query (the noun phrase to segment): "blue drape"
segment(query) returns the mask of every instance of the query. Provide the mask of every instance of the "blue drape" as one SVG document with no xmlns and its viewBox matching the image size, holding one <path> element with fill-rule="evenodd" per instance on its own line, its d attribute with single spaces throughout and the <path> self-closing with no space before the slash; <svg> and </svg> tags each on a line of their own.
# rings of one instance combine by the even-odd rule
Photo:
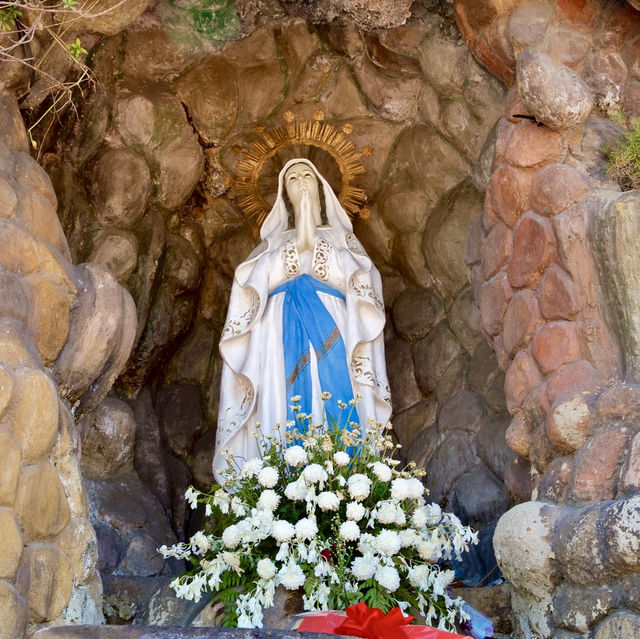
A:
<svg viewBox="0 0 640 639">
<path fill-rule="evenodd" d="M 328 421 L 339 419 L 338 399 L 347 403 L 354 398 L 347 364 L 345 344 L 333 318 L 323 304 L 317 293 L 322 292 L 345 300 L 342 293 L 306 273 L 282 284 L 271 292 L 270 296 L 282 293 L 286 294 L 283 304 L 283 341 L 286 382 L 287 412 L 287 419 L 295 421 L 295 414 L 291 409 L 291 397 L 300 395 L 302 399 L 299 403 L 301 411 L 307 414 L 312 414 L 312 386 L 310 364 L 310 346 L 314 348 L 318 364 L 318 373 L 321 389 L 332 394 L 325 404 Z M 302 425 L 296 420 L 296 426 L 300 430 Z"/>
</svg>

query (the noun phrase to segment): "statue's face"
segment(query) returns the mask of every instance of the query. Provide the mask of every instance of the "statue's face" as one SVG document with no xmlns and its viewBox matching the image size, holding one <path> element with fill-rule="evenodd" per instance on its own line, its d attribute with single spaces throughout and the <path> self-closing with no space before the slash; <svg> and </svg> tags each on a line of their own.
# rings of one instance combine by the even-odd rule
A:
<svg viewBox="0 0 640 639">
<path fill-rule="evenodd" d="M 312 209 L 317 208 L 319 212 L 319 202 L 318 181 L 313 171 L 307 164 L 301 163 L 296 163 L 291 166 L 284 175 L 284 185 L 288 196 L 292 204 L 297 217 L 300 210 L 300 205 L 304 194 L 308 192 L 312 205 Z"/>
</svg>

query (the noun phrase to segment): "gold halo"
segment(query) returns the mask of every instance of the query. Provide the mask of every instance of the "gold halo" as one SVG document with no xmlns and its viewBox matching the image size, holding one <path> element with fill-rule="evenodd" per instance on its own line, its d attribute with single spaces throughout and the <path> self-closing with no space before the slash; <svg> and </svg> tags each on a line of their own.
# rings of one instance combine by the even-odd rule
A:
<svg viewBox="0 0 640 639">
<path fill-rule="evenodd" d="M 367 200 L 367 195 L 364 190 L 351 184 L 354 178 L 365 173 L 366 169 L 360 160 L 363 156 L 370 157 L 374 151 L 369 145 L 360 150 L 346 136 L 353 132 L 353 126 L 348 122 L 339 129 L 324 120 L 324 112 L 319 110 L 314 113 L 314 120 L 296 122 L 294 113 L 288 110 L 283 116 L 286 124 L 269 132 L 262 127 L 253 127 L 261 134 L 261 139 L 253 141 L 248 150 L 243 151 L 243 158 L 238 162 L 237 167 L 240 173 L 235 182 L 235 188 L 238 194 L 238 204 L 248 217 L 259 227 L 272 208 L 261 195 L 258 185 L 258 180 L 266 162 L 282 149 L 288 146 L 299 145 L 317 147 L 329 153 L 339 167 L 342 178 L 341 188 L 338 198 L 342 206 L 353 219 L 358 214 L 364 218 L 368 217 L 368 210 L 362 207 Z"/>
</svg>

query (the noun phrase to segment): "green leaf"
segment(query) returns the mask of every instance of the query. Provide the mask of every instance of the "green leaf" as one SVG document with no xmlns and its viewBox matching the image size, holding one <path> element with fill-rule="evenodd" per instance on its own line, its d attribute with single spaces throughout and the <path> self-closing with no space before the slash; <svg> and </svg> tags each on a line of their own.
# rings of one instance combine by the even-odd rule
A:
<svg viewBox="0 0 640 639">
<path fill-rule="evenodd" d="M 18 8 L 14 6 L 8 6 L 0 10 L 0 29 L 4 32 L 14 30 L 16 27 L 16 19 L 22 16 L 22 12 Z"/>
<path fill-rule="evenodd" d="M 82 45 L 81 41 L 79 37 L 77 37 L 74 43 L 69 43 L 68 47 L 70 54 L 75 60 L 79 60 L 80 56 L 83 54 L 87 54 L 88 52 Z"/>
</svg>

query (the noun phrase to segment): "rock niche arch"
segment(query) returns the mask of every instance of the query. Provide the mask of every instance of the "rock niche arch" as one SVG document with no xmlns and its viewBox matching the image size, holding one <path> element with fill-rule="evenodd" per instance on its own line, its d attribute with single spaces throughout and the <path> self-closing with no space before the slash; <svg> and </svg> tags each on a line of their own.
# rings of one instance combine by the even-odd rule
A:
<svg viewBox="0 0 640 639">
<path fill-rule="evenodd" d="M 121 21 L 83 27 L 82 33 L 96 33 L 87 61 L 98 81 L 75 119 L 66 116 L 40 144 L 41 167 L 31 158 L 16 99 L 30 79 L 18 71 L 3 79 L 0 142 L 0 443 L 8 461 L 0 472 L 0 527 L 10 549 L 0 559 L 0 635 L 17 638 L 44 624 L 109 622 L 159 624 L 194 618 L 200 612 L 164 597 L 175 566 L 162 563 L 154 549 L 185 534 L 198 523 L 186 510 L 182 495 L 190 482 L 205 488 L 210 482 L 220 368 L 217 347 L 235 265 L 252 249 L 256 239 L 232 188 L 241 151 L 257 136 L 256 127 L 280 127 L 284 113 L 353 125 L 352 141 L 374 147 L 359 185 L 368 191 L 369 216 L 355 221 L 355 231 L 382 273 L 388 321 L 385 338 L 394 405 L 394 431 L 405 456 L 426 468 L 431 497 L 481 530 L 481 550 L 464 569 L 479 580 L 491 570 L 494 554 L 510 584 L 514 637 L 599 638 L 634 636 L 640 626 L 638 587 L 640 375 L 637 250 L 640 202 L 606 176 L 604 150 L 621 133 L 614 114 L 640 115 L 639 14 L 629 3 L 582 0 L 533 1 L 375 2 L 366 11 L 350 3 L 244 2 L 216 26 L 173 4 L 137 2 Z M 336 181 L 336 167 L 320 153 L 313 159 Z M 38 109 L 34 91 L 21 105 Z"/>
</svg>

